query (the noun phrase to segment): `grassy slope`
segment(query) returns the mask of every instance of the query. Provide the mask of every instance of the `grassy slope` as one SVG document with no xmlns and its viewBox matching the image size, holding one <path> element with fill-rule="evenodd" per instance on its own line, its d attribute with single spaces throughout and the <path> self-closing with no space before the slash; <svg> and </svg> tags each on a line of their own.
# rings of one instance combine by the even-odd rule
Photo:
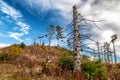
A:
<svg viewBox="0 0 120 80">
<path fill-rule="evenodd" d="M 58 59 L 65 53 L 65 54 L 69 54 L 71 55 L 73 53 L 68 50 L 63 48 L 51 47 L 50 48 L 46 46 L 27 46 L 17 58 L 11 61 L 8 61 L 0 62 L 0 80 L 73 80 L 74 73 L 73 75 L 72 72 L 68 70 L 60 70 L 62 69 L 58 67 L 60 66 L 57 66 Z M 120 78 L 119 76 L 120 72 L 120 65 L 119 63 L 115 65 L 111 64 L 107 63 L 109 64 L 106 64 L 106 69 L 107 73 L 106 75 L 109 79 L 113 80 L 114 79 L 119 80 Z M 45 67 L 47 63 L 47 59 L 48 59 L 52 62 L 49 66 L 48 68 L 43 68 Z M 1 53 L 5 50 L 8 50 L 9 48 L 10 47 L 6 47 L 8 48 L 0 49 L 0 53 Z M 77 79 L 80 80 L 85 80 L 83 79 Z M 74 75 L 78 77 L 80 76 Z"/>
<path fill-rule="evenodd" d="M 69 51 L 65 49 L 61 48 L 54 47 L 50 47 L 50 48 L 46 46 L 29 46 L 24 49 L 23 50 L 22 54 L 21 54 L 15 59 L 9 62 L 10 61 L 1 62 L 0 65 L 0 80 L 64 80 L 66 79 L 60 76 L 55 76 L 52 72 L 52 75 L 48 75 L 48 74 L 44 72 L 43 74 L 42 71 L 43 68 L 46 64 L 47 59 L 49 59 L 52 63 L 53 65 L 51 66 L 54 66 L 53 70 L 56 70 L 57 66 L 56 68 L 56 63 L 57 63 L 60 56 L 65 53 L 69 53 L 70 55 L 73 54 Z M 6 49 L 6 51 L 9 47 L 5 48 L 3 50 Z M 61 70 L 60 69 L 59 67 L 57 71 Z M 2 49 L 0 50 L 2 53 Z"/>
</svg>

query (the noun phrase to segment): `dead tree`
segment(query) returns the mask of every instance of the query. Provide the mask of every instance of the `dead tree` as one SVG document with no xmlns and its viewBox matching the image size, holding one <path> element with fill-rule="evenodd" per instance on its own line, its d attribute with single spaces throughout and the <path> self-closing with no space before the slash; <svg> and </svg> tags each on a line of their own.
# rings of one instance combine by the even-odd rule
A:
<svg viewBox="0 0 120 80">
<path fill-rule="evenodd" d="M 99 44 L 101 44 L 97 41 L 96 43 L 98 52 L 97 51 L 98 55 L 98 59 L 101 60 L 100 53 L 100 48 Z"/>
<path fill-rule="evenodd" d="M 36 38 L 34 38 L 34 41 L 33 46 L 36 46 L 37 45 L 36 40 Z"/>
<path fill-rule="evenodd" d="M 104 44 L 104 58 L 105 62 L 111 62 L 112 63 L 113 62 L 112 57 L 112 53 L 110 47 L 110 43 L 106 42 Z"/>
<path fill-rule="evenodd" d="M 115 63 L 117 63 L 116 54 L 115 43 L 114 43 L 117 38 L 117 34 L 115 34 L 111 36 L 112 40 L 110 41 L 114 44 L 113 45 L 114 57 Z"/>
<path fill-rule="evenodd" d="M 45 37 L 41 35 L 38 37 L 40 40 L 40 45 L 42 45 L 42 38 Z"/>
<path fill-rule="evenodd" d="M 80 35 L 79 31 L 78 20 L 78 14 L 76 5 L 74 5 L 73 8 L 73 18 L 74 28 L 74 32 L 73 30 L 74 34 L 74 49 L 73 47 L 74 55 L 74 72 L 81 72 L 80 63 L 80 48 L 81 50 L 80 46 L 79 35 Z"/>
<path fill-rule="evenodd" d="M 55 32 L 55 28 L 54 25 L 49 25 L 49 27 L 47 29 L 47 36 L 49 40 L 49 48 L 51 45 L 51 40 Z"/>
<path fill-rule="evenodd" d="M 84 32 L 80 32 L 85 29 L 85 30 L 89 30 L 88 27 L 82 27 L 85 25 L 79 25 L 80 23 L 84 24 L 84 21 L 87 25 L 87 22 L 92 22 L 98 29 L 98 26 L 94 23 L 96 22 L 100 22 L 102 21 L 97 21 L 85 19 L 85 18 L 81 16 L 82 15 L 78 13 L 76 5 L 74 5 L 73 8 L 73 22 L 68 25 L 70 26 L 62 32 L 70 30 L 68 31 L 70 31 L 65 37 L 66 39 L 66 37 L 72 40 L 70 41 L 73 41 L 73 45 L 74 59 L 74 72 L 81 72 L 81 68 L 80 55 L 82 51 L 85 51 L 82 46 L 83 44 L 81 39 L 88 39 L 89 38 L 88 34 L 80 34 Z M 92 48 L 84 47 L 90 49 Z M 69 27 L 71 26 L 72 26 L 74 27 Z M 80 21 L 79 19 L 80 17 Z"/>
</svg>

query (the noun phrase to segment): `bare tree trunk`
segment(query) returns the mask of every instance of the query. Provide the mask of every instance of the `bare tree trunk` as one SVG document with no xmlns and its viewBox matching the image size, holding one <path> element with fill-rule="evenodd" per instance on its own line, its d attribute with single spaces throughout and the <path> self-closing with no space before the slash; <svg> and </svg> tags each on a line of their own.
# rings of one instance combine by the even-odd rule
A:
<svg viewBox="0 0 120 80">
<path fill-rule="evenodd" d="M 59 38 L 57 41 L 57 47 L 61 46 L 59 44 Z"/>
<path fill-rule="evenodd" d="M 97 45 L 98 55 L 98 59 L 101 60 L 100 53 L 99 42 L 97 40 Z"/>
<path fill-rule="evenodd" d="M 73 15 L 74 29 L 74 72 L 81 72 L 80 63 L 80 42 L 79 37 L 80 35 L 78 29 L 78 14 L 76 5 L 74 5 L 73 8 Z"/>
<path fill-rule="evenodd" d="M 50 48 L 51 40 L 50 35 L 49 37 L 49 46 Z"/>
<path fill-rule="evenodd" d="M 116 54 L 115 45 L 113 40 L 113 45 L 114 55 L 115 63 L 117 63 Z"/>
</svg>

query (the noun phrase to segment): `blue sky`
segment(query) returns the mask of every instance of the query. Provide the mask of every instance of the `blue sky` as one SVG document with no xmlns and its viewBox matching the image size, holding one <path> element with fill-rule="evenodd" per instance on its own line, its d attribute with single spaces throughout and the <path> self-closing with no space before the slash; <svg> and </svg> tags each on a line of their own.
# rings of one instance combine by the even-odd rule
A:
<svg viewBox="0 0 120 80">
<path fill-rule="evenodd" d="M 111 2 L 108 0 L 0 0 L 0 46 L 5 46 L 9 44 L 20 43 L 23 41 L 24 42 L 28 45 L 34 44 L 33 43 L 34 38 L 40 36 L 38 35 L 42 35 L 46 34 L 46 30 L 48 26 L 52 24 L 56 26 L 59 25 L 63 27 L 63 28 L 69 24 L 72 20 L 72 6 L 75 4 L 77 4 L 79 8 L 78 11 L 78 12 L 82 14 L 84 18 L 95 20 L 104 20 L 104 22 L 98 23 L 97 24 L 101 29 L 102 30 L 98 30 L 98 29 L 94 27 L 90 30 L 96 35 L 93 37 L 96 41 L 97 40 L 102 43 L 110 40 L 111 35 L 116 34 L 118 34 L 118 38 L 116 42 L 117 50 L 119 53 L 120 49 L 120 37 L 119 39 L 120 31 L 120 15 L 119 17 L 120 11 L 120 0 L 111 0 Z M 56 45 L 56 41 L 54 38 L 52 41 L 52 45 Z M 46 45 L 48 44 L 48 40 L 44 38 L 44 41 Z M 90 46 L 94 47 L 93 44 L 90 44 Z M 92 43 L 88 41 L 86 41 L 89 43 Z M 38 42 L 39 42 L 38 38 L 37 41 Z"/>
<path fill-rule="evenodd" d="M 40 35 L 45 35 L 47 30 L 46 30 L 48 26 L 52 24 L 56 26 L 56 25 L 60 25 L 64 27 L 65 25 L 65 23 L 66 19 L 59 14 L 59 10 L 55 9 L 43 10 L 43 8 L 39 6 L 35 5 L 31 7 L 29 3 L 28 5 L 29 0 L 28 2 L 24 0 L 23 1 L 13 0 L 1 0 L 0 3 L 0 11 L 1 15 L 0 13 L 1 18 L 0 20 L 1 24 L 0 25 L 1 25 L 0 30 L 0 43 L 7 44 L 19 43 L 23 41 L 27 44 L 29 45 L 33 44 L 33 40 L 34 38 L 39 36 Z"/>
</svg>

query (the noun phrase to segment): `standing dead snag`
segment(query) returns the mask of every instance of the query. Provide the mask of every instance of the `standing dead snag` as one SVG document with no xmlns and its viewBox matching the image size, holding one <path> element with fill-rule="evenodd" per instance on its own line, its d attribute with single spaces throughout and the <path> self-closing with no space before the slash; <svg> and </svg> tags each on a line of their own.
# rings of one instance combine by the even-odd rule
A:
<svg viewBox="0 0 120 80">
<path fill-rule="evenodd" d="M 49 48 L 51 45 L 51 40 L 55 32 L 55 28 L 54 25 L 50 25 L 47 29 L 47 36 L 49 40 Z"/>
<path fill-rule="evenodd" d="M 104 44 L 104 61 L 107 62 L 111 62 L 112 63 L 113 62 L 112 57 L 112 55 L 110 47 L 110 43 L 106 42 Z"/>
<path fill-rule="evenodd" d="M 73 18 L 74 28 L 74 32 L 73 30 L 74 34 L 74 49 L 73 47 L 74 55 L 74 72 L 81 72 L 80 63 L 80 45 L 79 36 L 80 36 L 78 22 L 78 14 L 76 5 L 74 5 L 73 8 Z"/>
<path fill-rule="evenodd" d="M 36 44 L 36 38 L 34 38 L 34 41 L 33 46 L 36 46 L 37 42 Z"/>
<path fill-rule="evenodd" d="M 117 34 L 115 34 L 111 36 L 112 40 L 111 41 L 113 44 L 114 55 L 115 63 L 117 63 L 116 55 L 115 44 L 116 43 L 114 43 L 117 38 Z"/>
<path fill-rule="evenodd" d="M 40 47 L 42 44 L 42 38 L 45 37 L 41 35 L 38 37 L 40 40 Z"/>
<path fill-rule="evenodd" d="M 101 44 L 97 41 L 96 43 L 98 52 L 98 59 L 101 60 L 100 51 L 100 50 L 99 46 L 100 48 L 99 44 Z"/>
<path fill-rule="evenodd" d="M 63 33 L 62 35 L 63 31 L 62 32 L 63 28 L 62 27 L 58 25 L 57 27 L 56 25 L 56 33 L 57 45 L 59 48 L 60 44 L 59 43 L 60 39 L 63 39 Z"/>
</svg>

